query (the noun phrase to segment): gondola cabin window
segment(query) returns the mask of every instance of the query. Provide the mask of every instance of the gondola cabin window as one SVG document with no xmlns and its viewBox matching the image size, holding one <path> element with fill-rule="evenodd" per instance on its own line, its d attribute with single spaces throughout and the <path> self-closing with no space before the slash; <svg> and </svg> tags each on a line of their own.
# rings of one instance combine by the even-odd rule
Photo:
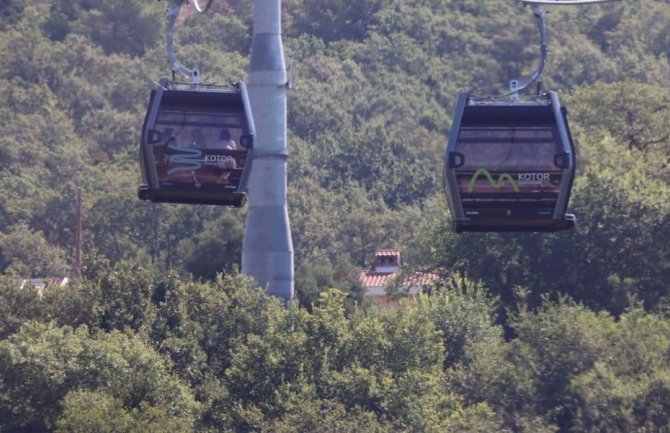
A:
<svg viewBox="0 0 670 433">
<path fill-rule="evenodd" d="M 456 148 L 459 153 L 463 155 L 463 165 L 456 171 L 459 189 L 462 194 L 470 194 L 485 193 L 489 194 L 522 192 L 535 193 L 548 192 L 558 194 L 562 173 L 560 167 L 556 166 L 554 156 L 558 153 L 554 128 L 550 127 L 463 127 L 460 131 Z"/>
<path fill-rule="evenodd" d="M 158 178 L 162 188 L 182 184 L 217 185 L 225 189 L 236 190 L 246 162 L 246 150 L 238 150 L 238 144 L 243 134 L 240 116 L 235 113 L 186 113 L 167 109 L 159 112 L 155 129 L 161 140 L 152 144 Z"/>
</svg>

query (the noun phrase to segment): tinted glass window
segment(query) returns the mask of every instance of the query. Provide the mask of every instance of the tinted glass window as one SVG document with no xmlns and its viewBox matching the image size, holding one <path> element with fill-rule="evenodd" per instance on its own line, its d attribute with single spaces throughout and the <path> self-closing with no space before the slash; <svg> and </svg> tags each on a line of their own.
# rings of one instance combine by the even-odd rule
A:
<svg viewBox="0 0 670 433">
<path fill-rule="evenodd" d="M 537 171 L 558 169 L 554 164 L 554 156 L 558 152 L 553 127 L 462 127 L 456 145 L 456 151 L 464 156 L 464 164 L 459 170 L 476 170 L 480 168 L 486 168 L 490 170 L 519 171 Z"/>
<path fill-rule="evenodd" d="M 531 127 L 522 126 L 512 127 L 499 127 L 461 127 L 455 151 L 463 155 L 463 165 L 455 169 L 459 191 L 464 194 L 548 193 L 554 194 L 559 191 L 562 172 L 554 163 L 554 158 L 557 152 L 555 130 L 551 126 Z"/>
<path fill-rule="evenodd" d="M 205 188 L 209 186 L 230 190 L 237 189 L 246 160 L 247 150 L 240 145 L 240 139 L 244 133 L 241 113 L 237 111 L 223 112 L 213 112 L 167 108 L 161 107 L 154 129 L 159 140 L 152 144 L 158 177 L 162 187 L 188 184 L 198 188 Z"/>
</svg>

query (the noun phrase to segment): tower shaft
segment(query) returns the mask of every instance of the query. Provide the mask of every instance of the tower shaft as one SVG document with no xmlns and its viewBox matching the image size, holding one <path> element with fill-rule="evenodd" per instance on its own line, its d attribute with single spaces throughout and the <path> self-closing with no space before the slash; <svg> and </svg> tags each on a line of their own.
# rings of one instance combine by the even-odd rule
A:
<svg viewBox="0 0 670 433">
<path fill-rule="evenodd" d="M 287 206 L 287 124 L 286 105 L 287 79 L 281 35 L 281 0 L 253 0 L 253 33 L 248 90 L 256 131 L 254 159 L 248 185 L 249 207 L 245 228 L 242 256 L 242 272 L 256 279 L 259 284 L 267 287 L 268 293 L 288 301 L 293 298 L 294 290 L 293 249 Z"/>
</svg>

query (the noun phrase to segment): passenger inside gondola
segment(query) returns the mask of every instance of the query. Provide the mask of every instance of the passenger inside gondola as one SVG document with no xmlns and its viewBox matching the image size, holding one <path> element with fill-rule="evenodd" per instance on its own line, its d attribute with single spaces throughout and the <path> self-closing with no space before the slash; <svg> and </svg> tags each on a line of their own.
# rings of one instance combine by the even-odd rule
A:
<svg viewBox="0 0 670 433">
<path fill-rule="evenodd" d="M 217 143 L 217 147 L 224 149 L 232 150 L 236 150 L 237 148 L 235 141 L 232 137 L 228 128 L 222 129 Z"/>
<path fill-rule="evenodd" d="M 201 148 L 207 148 L 207 142 L 204 134 L 202 130 L 198 128 L 194 128 L 191 132 L 191 138 L 189 144 L 191 146 Z"/>
<path fill-rule="evenodd" d="M 207 184 L 220 185 L 236 184 L 239 180 L 239 173 L 233 173 L 238 166 L 234 152 L 237 147 L 228 129 L 224 129 L 220 134 L 223 140 L 210 140 L 206 137 L 216 134 L 214 128 L 195 128 L 183 128 L 180 134 L 174 134 L 174 128 L 167 128 L 157 134 L 161 137 L 154 145 L 154 154 L 158 178 L 164 186 L 182 184 L 193 184 L 199 188 Z"/>
</svg>

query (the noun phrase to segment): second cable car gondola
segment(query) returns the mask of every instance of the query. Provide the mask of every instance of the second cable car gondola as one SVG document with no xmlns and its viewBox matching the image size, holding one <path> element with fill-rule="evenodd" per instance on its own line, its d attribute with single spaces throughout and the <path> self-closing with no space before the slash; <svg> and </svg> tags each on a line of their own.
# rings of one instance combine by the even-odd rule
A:
<svg viewBox="0 0 670 433">
<path fill-rule="evenodd" d="M 502 102 L 479 102 L 467 93 L 460 94 L 447 149 L 445 167 L 445 187 L 456 231 L 509 231 L 552 232 L 574 227 L 575 217 L 566 212 L 575 171 L 575 152 L 565 110 L 560 104 L 556 92 L 549 92 L 530 101 Z"/>
<path fill-rule="evenodd" d="M 251 164 L 255 131 L 246 88 L 242 82 L 230 88 L 203 85 L 179 84 L 163 78 L 152 92 L 142 131 L 140 159 L 145 184 L 139 188 L 139 198 L 156 202 L 223 205 L 241 207 L 246 201 L 246 186 Z"/>
</svg>

